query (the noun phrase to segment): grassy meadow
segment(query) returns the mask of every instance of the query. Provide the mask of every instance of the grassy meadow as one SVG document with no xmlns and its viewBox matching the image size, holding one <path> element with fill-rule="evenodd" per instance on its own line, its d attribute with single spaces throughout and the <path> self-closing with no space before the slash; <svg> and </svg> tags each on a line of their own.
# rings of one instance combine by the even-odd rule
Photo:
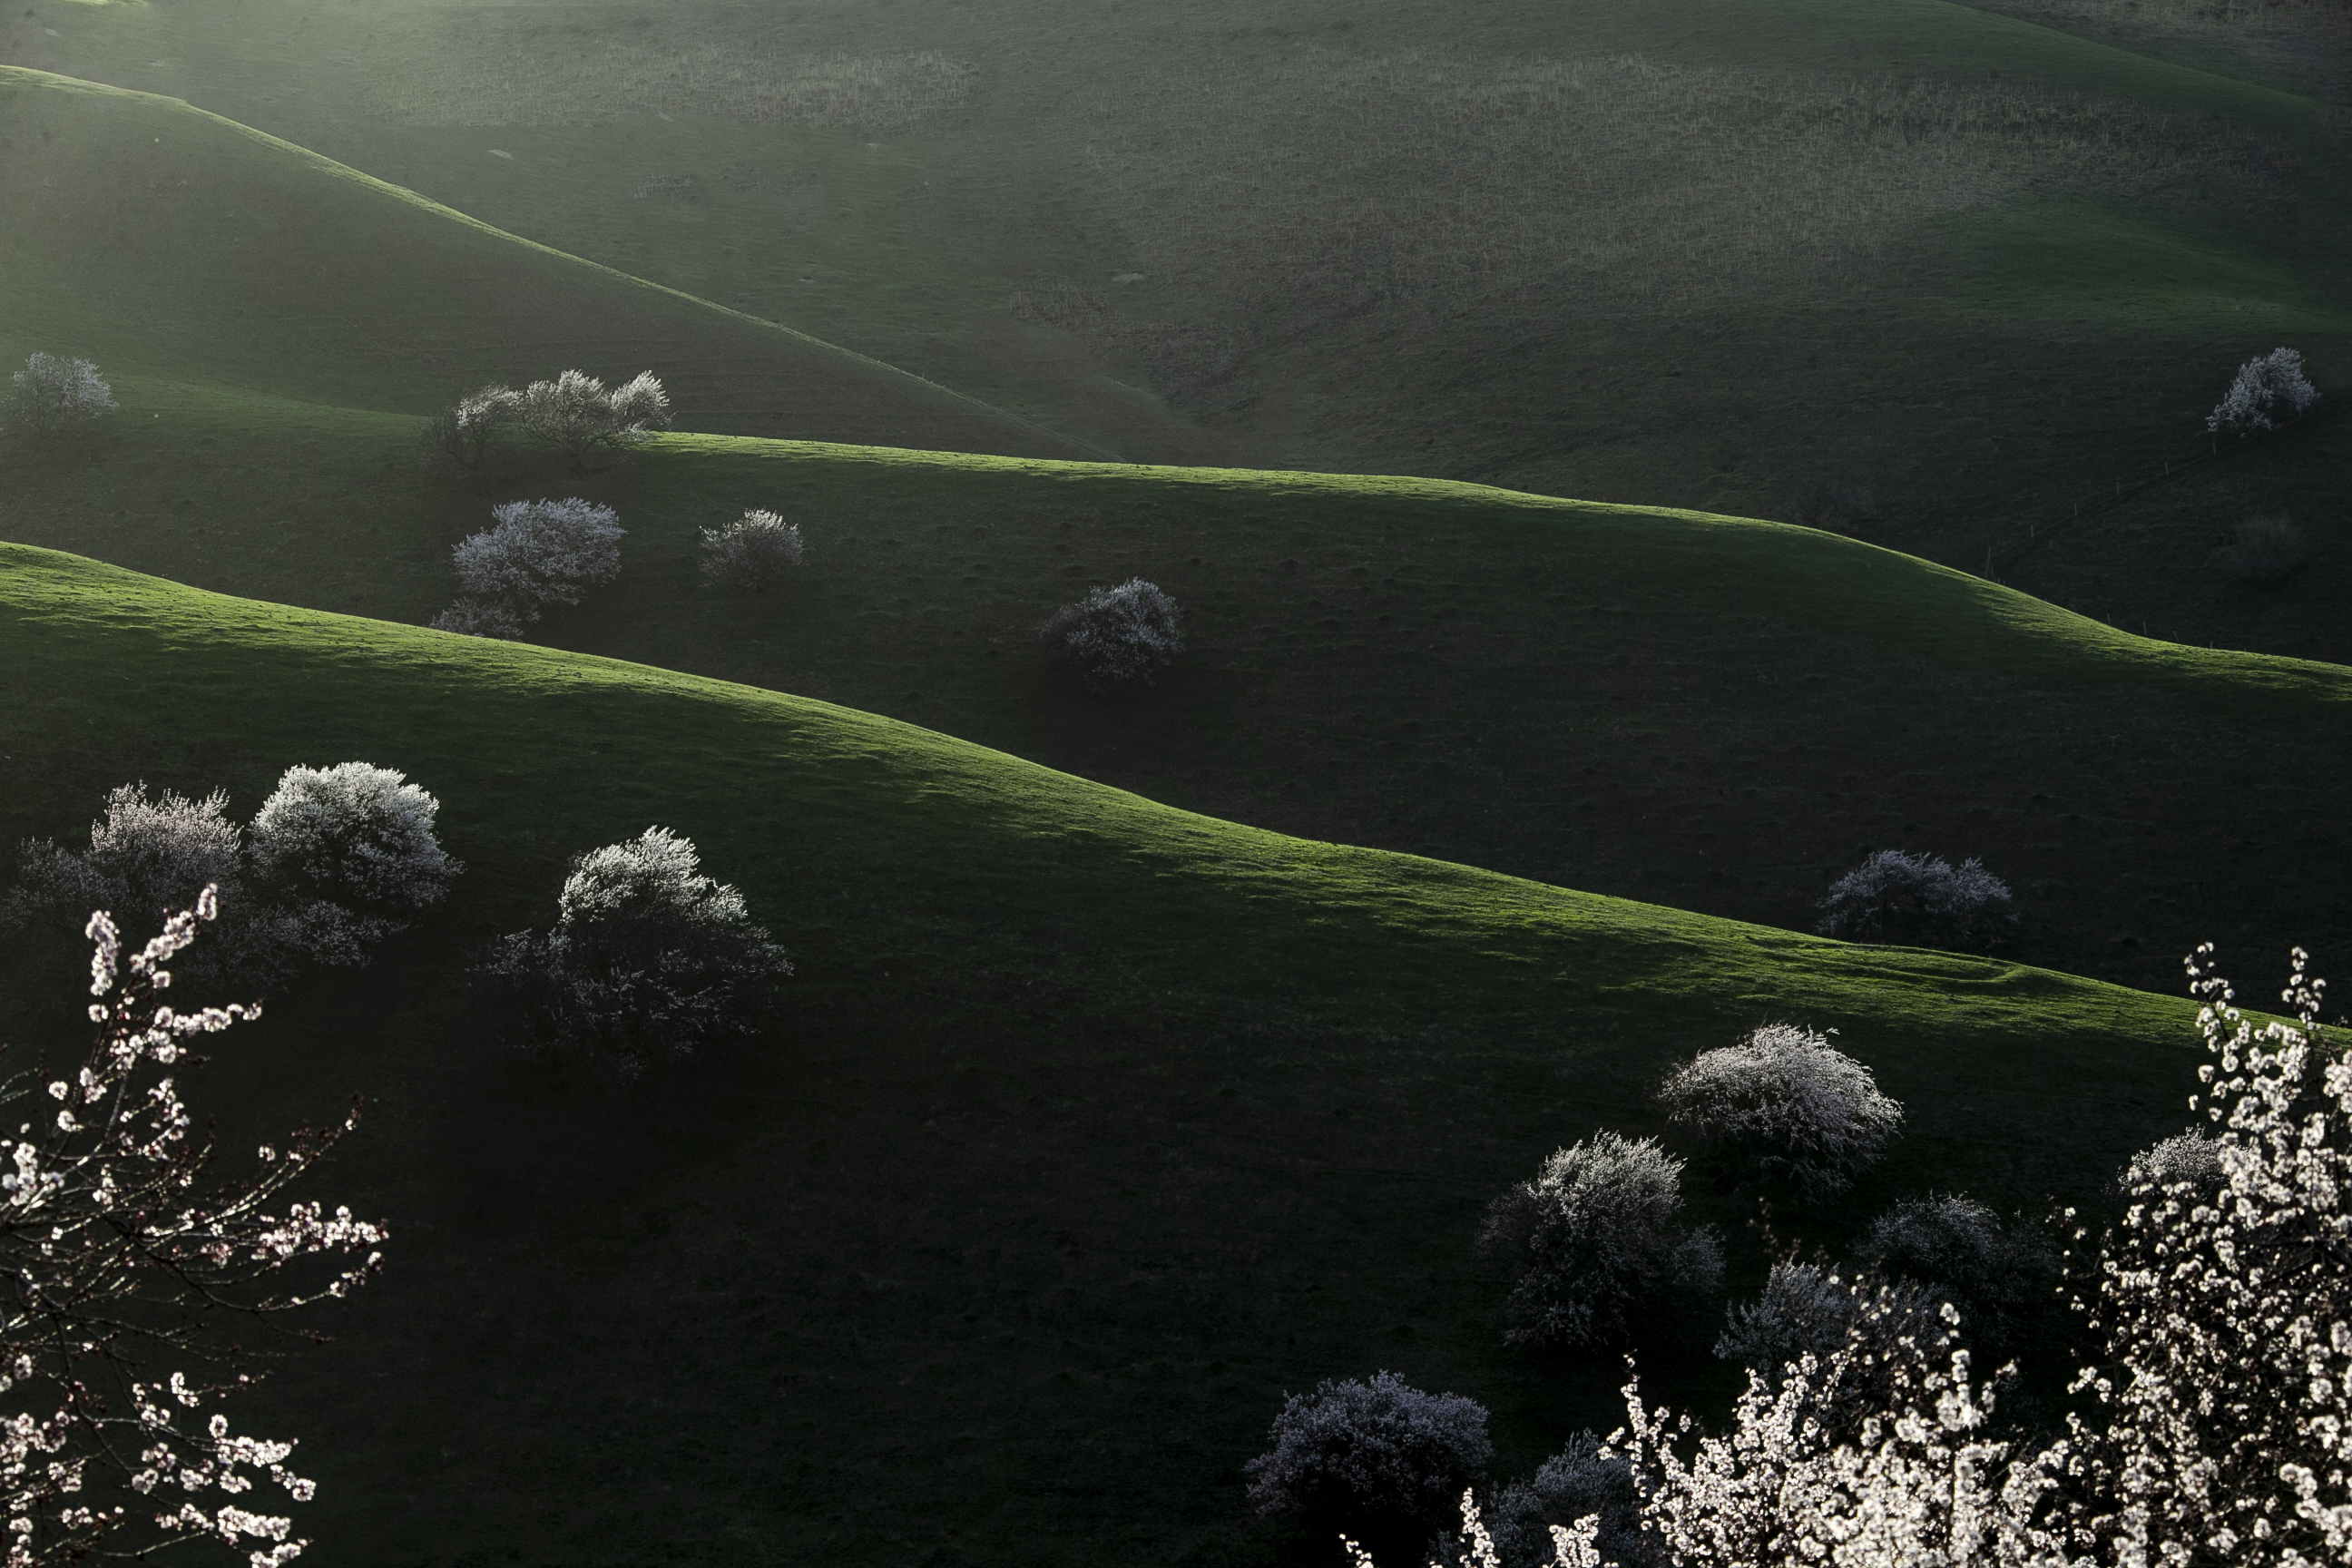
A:
<svg viewBox="0 0 2352 1568">
<path fill-rule="evenodd" d="M 0 437 L 0 844 L 78 839 L 113 784 L 226 791 L 247 817 L 289 765 L 369 759 L 433 790 L 464 876 L 449 906 L 361 972 L 299 979 L 194 1081 L 234 1149 L 365 1094 L 372 1109 L 319 1191 L 391 1224 L 390 1268 L 247 1403 L 252 1430 L 299 1434 L 319 1561 L 388 1568 L 739 1562 L 1305 1568 L 1331 1544 L 1245 1512 L 1241 1473 L 1286 1393 L 1384 1368 L 1492 1406 L 1501 1479 L 1618 1416 L 1619 1358 L 1511 1352 L 1469 1243 L 1490 1197 L 1595 1129 L 1664 1132 L 1650 1093 L 1670 1064 L 1769 1020 L 1831 1027 L 1908 1111 L 1895 1154 L 1839 1203 L 1773 1216 L 1775 1243 L 1838 1248 L 1897 1197 L 1968 1191 L 2011 1215 L 2105 1209 L 2121 1160 L 2181 1124 L 2197 1055 L 2179 958 L 2212 940 L 2246 995 L 2267 995 L 2291 942 L 2352 973 L 2339 775 L 2352 742 L 2352 418 L 2217 449 L 2201 420 L 2240 362 L 2293 342 L 2335 404 L 2352 363 L 2344 28 L 2304 0 L 1202 0 L 1173 10 L 1112 1 L 27 0 L 0 21 L 0 367 L 41 350 L 96 358 L 121 408 L 46 446 Z M 569 857 L 660 823 L 690 836 L 793 958 L 774 1027 L 622 1086 L 507 1047 L 496 999 L 463 976 L 490 937 L 547 921 Z M 618 509 L 623 573 L 509 644 L 425 630 L 456 593 L 449 552 L 506 500 L 578 494 Z M 514 451 L 464 471 L 422 460 L 419 419 L 474 385 L 575 367 L 667 384 L 677 429 L 586 469 Z M 1809 933 L 1831 879 L 1884 847 L 1980 858 L 2017 890 L 2017 941 L 1991 959 L 1833 942 Z M 1108 700 L 1048 668 L 1033 632 L 1057 604 L 1139 575 L 1182 604 L 1190 651 L 1156 686 Z M 70 932 L 13 938 L 0 984 L 17 1050 L 64 1051 L 80 1029 Z M 768 595 L 704 587 L 698 536 L 756 506 L 800 524 L 806 563 Z M 1723 1410 L 1719 1299 L 1660 1316 L 1634 1344 L 1653 1393 Z M 2225 581 L 2213 553 L 2239 518 L 2284 510 L 2310 534 L 2312 565 L 2275 588 Z M 1750 1208 L 1694 1180 L 1747 1296 L 1768 1261 Z M 1816 482 L 1873 492 L 1842 532 L 1790 521 Z M 2044 1321 L 2021 1411 L 2046 1418 L 2063 1336 Z"/>
<path fill-rule="evenodd" d="M 1493 1404 L 1506 1466 L 1528 1468 L 1575 1426 L 1612 1419 L 1614 1361 L 1507 1353 L 1468 1244 L 1486 1199 L 1598 1124 L 1656 1131 L 1646 1090 L 1674 1058 L 1770 1017 L 1832 1026 L 1911 1112 L 1896 1153 L 1842 1205 L 1780 1221 L 1784 1238 L 1832 1242 L 1893 1194 L 1935 1185 L 2029 1209 L 2088 1200 L 2129 1150 L 2177 1127 L 2195 1055 L 2188 1005 L 2006 963 L 1843 945 L 1421 859 L 1234 827 L 875 715 L 649 667 L 216 596 L 66 555 L 0 550 L 2 833 L 69 836 L 114 782 L 228 790 L 244 815 L 289 763 L 362 756 L 405 770 L 443 799 L 443 840 L 470 866 L 449 910 L 353 980 L 303 982 L 218 1049 L 193 1089 L 235 1145 L 363 1092 L 373 1107 L 320 1190 L 393 1223 L 392 1273 L 317 1322 L 337 1342 L 297 1354 L 246 1406 L 255 1430 L 299 1432 L 321 1496 L 304 1520 L 335 1562 L 596 1563 L 807 1559 L 1020 1563 L 1319 1561 L 1324 1547 L 1244 1514 L 1237 1475 L 1285 1391 L 1384 1366 Z M 451 982 L 474 943 L 548 916 L 566 854 L 656 820 L 690 834 L 787 945 L 798 967 L 779 1030 L 656 1072 L 630 1095 L 535 1065 L 489 1038 L 483 999 Z M 6 985 L 18 1047 L 60 1043 L 75 1030 L 70 952 L 20 946 Z M 1709 1400 L 1727 1384 L 1704 1303 L 1641 1346 L 1656 1387 Z M 1740 1208 L 1700 1192 L 1699 1212 L 1727 1228 L 1738 1281 L 1761 1268 Z"/>
<path fill-rule="evenodd" d="M 1835 876 L 1882 847 L 1980 857 L 2019 890 L 2021 960 L 2168 993 L 2198 941 L 2267 958 L 2300 940 L 2329 964 L 2352 918 L 2327 863 L 2343 843 L 2329 795 L 2352 720 L 2352 687 L 2340 668 L 2155 641 L 1873 544 L 1787 524 L 1566 501 L 1439 481 L 1039 462 L 680 435 L 584 477 L 530 456 L 457 477 L 418 466 L 408 420 L 155 387 L 126 390 L 126 418 L 78 448 L 5 467 L 0 536 L 86 553 L 218 591 L 421 625 L 456 595 L 447 551 L 508 498 L 579 493 L 614 505 L 627 531 L 621 579 L 533 628 L 536 640 L 878 711 L 1205 814 L 1323 840 L 1404 850 L 1612 895 L 1804 931 Z M 1152 690 L 1118 701 L 1087 697 L 1050 669 L 1030 632 L 1059 602 L 1138 574 L 1165 585 L 1187 609 L 1192 655 Z M 698 533 L 758 505 L 802 524 L 808 564 L 772 595 L 708 590 L 697 576 Z"/>
<path fill-rule="evenodd" d="M 121 370 L 197 370 L 208 382 L 301 400 L 425 413 L 486 380 L 538 374 L 551 354 L 614 374 L 622 362 L 663 362 L 682 417 L 702 427 L 769 433 L 826 427 L 837 435 L 1034 455 L 1083 456 L 1088 449 L 877 361 L 518 238 L 273 137 L 168 99 L 0 66 L 0 256 L 11 285 L 0 341 L 12 361 L 45 343 L 67 343 Z"/>
</svg>

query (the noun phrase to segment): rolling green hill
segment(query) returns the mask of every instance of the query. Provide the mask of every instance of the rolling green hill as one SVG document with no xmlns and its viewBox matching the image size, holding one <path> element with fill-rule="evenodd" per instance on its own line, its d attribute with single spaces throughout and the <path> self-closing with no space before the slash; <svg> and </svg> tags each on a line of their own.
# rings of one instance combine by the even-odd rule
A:
<svg viewBox="0 0 2352 1568">
<path fill-rule="evenodd" d="M 2008 963 L 1840 945 L 1415 858 L 1286 838 L 1190 815 L 883 718 L 687 674 L 208 595 L 70 556 L 0 548 L 0 836 L 72 833 L 111 783 L 228 789 L 244 814 L 286 763 L 362 757 L 404 769 L 442 798 L 444 840 L 471 866 L 447 915 L 350 984 L 313 981 L 225 1040 L 193 1095 L 225 1118 L 226 1147 L 361 1089 L 374 1107 L 320 1190 L 393 1224 L 392 1272 L 325 1320 L 339 1342 L 299 1356 L 247 1406 L 252 1429 L 298 1434 L 321 1493 L 303 1522 L 335 1563 L 599 1564 L 809 1560 L 1042 1564 L 1312 1562 L 1329 1550 L 1244 1517 L 1237 1473 L 1286 1390 L 1382 1366 L 1494 1404 L 1506 1468 L 1525 1468 L 1575 1424 L 1610 1418 L 1615 1363 L 1507 1355 L 1465 1247 L 1485 1199 L 1553 1147 L 1602 1124 L 1652 1131 L 1645 1089 L 1673 1058 L 1768 1017 L 1832 1026 L 1911 1111 L 1898 1153 L 1840 1209 L 1781 1219 L 1784 1239 L 1832 1238 L 1898 1191 L 1964 1187 L 2004 1205 L 2088 1200 L 2126 1151 L 2177 1126 L 2191 1063 L 2187 1005 Z M 566 854 L 652 822 L 690 833 L 797 959 L 784 1028 L 612 1094 L 503 1053 L 458 971 L 478 940 L 546 916 Z M 35 975 L 20 950 L 7 983 L 13 1039 L 29 1048 L 79 1026 L 70 972 Z M 1643 1363 L 1677 1395 L 1720 1389 L 1706 1313 L 1650 1326 Z M 2306 678 L 2246 660 L 2236 702 Z M 1700 1194 L 1753 1275 L 1739 1213 Z M 2111 638 L 2110 658 L 2180 662 Z"/>
<path fill-rule="evenodd" d="M 2352 742 L 2352 675 L 2339 668 L 2151 641 L 1950 570 L 1819 531 L 1704 514 L 1578 503 L 1439 481 L 1046 463 L 683 436 L 584 479 L 530 458 L 467 479 L 438 477 L 408 460 L 406 420 L 126 383 L 124 416 L 50 458 L 0 455 L 0 537 L 72 550 L 220 591 L 421 624 L 454 595 L 447 550 L 513 496 L 583 493 L 615 505 L 628 531 L 621 580 L 534 630 L 552 644 L 824 699 L 904 719 L 1193 810 L 1311 837 L 1421 853 L 1585 889 L 1804 931 L 1833 877 L 1879 847 L 1979 857 L 2017 889 L 2024 960 L 2169 993 L 2181 954 L 2204 939 L 2252 958 L 2301 941 L 2337 973 L 2352 952 L 2333 778 Z M 1138 574 L 1165 585 L 1188 610 L 1192 650 L 1181 669 L 1139 700 L 1098 702 L 1051 678 L 1028 633 L 1055 604 Z M 761 505 L 803 525 L 809 564 L 775 595 L 711 595 L 696 579 L 697 532 Z"/>
<path fill-rule="evenodd" d="M 669 384 L 681 417 L 695 426 L 1052 456 L 1085 456 L 1090 449 L 919 379 L 808 337 L 529 243 L 297 147 L 170 99 L 0 67 L 0 266 L 9 280 L 0 348 L 11 360 L 37 348 L 289 397 L 425 413 L 488 379 L 530 380 L 576 363 L 615 376 L 652 366 Z"/>
<path fill-rule="evenodd" d="M 2314 5 L 2280 6 L 2237 27 L 2079 31 L 2199 9 L 2106 0 L 1657 0 L 1211 1 L 1173 9 L 1076 0 L 774 5 L 719 0 L 584 4 L 83 5 L 41 2 L 0 49 L 74 74 L 178 92 L 537 240 L 842 342 L 1143 460 L 1426 474 L 1586 499 L 1784 519 L 1816 481 L 1874 492 L 1873 540 L 1961 568 L 2200 447 L 2200 421 L 2237 363 L 2283 342 L 2304 347 L 2328 385 L 2347 374 L 2346 34 Z M 2151 491 L 2064 559 L 2020 561 L 2015 581 L 2086 612 L 2198 640 L 2337 658 L 2345 622 L 2332 592 L 2249 595 L 2210 582 L 2214 541 L 2249 510 L 2293 510 L 2329 560 L 2352 552 L 2341 531 L 2338 439 L 2289 474 L 2267 471 L 2223 497 Z"/>
</svg>

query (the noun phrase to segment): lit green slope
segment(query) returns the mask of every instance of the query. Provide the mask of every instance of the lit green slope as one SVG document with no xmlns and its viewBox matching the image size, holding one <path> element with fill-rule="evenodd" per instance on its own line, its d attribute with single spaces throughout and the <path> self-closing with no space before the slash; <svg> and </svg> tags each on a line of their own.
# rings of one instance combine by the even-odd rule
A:
<svg viewBox="0 0 2352 1568">
<path fill-rule="evenodd" d="M 1772 926 L 1810 930 L 1829 882 L 1874 847 L 1979 857 L 2017 889 L 2026 961 L 2169 993 L 2195 942 L 2266 956 L 2302 942 L 2337 972 L 2352 965 L 2352 889 L 2327 871 L 2346 843 L 2333 778 L 2352 744 L 2352 672 L 2135 636 L 1977 578 L 1865 543 L 1789 525 L 1661 509 L 1589 504 L 1434 480 L 1042 462 L 683 435 L 586 478 L 538 458 L 455 479 L 408 461 L 404 419 L 125 381 L 123 416 L 49 458 L 0 451 L 0 538 L 77 552 L 217 591 L 422 624 L 456 594 L 447 552 L 505 499 L 580 493 L 614 504 L 627 531 L 621 579 L 534 628 L 535 640 L 877 710 L 1215 816 L 1325 839 L 1392 848 Z M 1095 701 L 1049 675 L 1029 632 L 1059 602 L 1137 574 L 1163 584 L 1186 607 L 1190 653 L 1151 693 Z M 772 595 L 712 594 L 698 581 L 698 533 L 753 506 L 779 509 L 805 531 L 807 564 Z"/>
<path fill-rule="evenodd" d="M 0 270 L 7 279 L 0 353 L 70 352 L 114 365 L 345 405 L 425 412 L 485 380 L 540 377 L 573 364 L 619 377 L 650 367 L 664 376 L 690 426 L 1036 455 L 1081 456 L 1088 449 L 974 401 L 829 344 L 537 246 L 263 133 L 172 100 L 0 66 Z"/>
<path fill-rule="evenodd" d="M 1067 1563 L 1271 1561 L 1286 1538 L 1244 1516 L 1236 1476 L 1285 1390 L 1384 1365 L 1494 1405 L 1506 1468 L 1528 1466 L 1570 1426 L 1609 1418 L 1613 1361 L 1528 1362 L 1496 1346 L 1491 1288 L 1465 1266 L 1482 1204 L 1550 1149 L 1601 1125 L 1654 1131 L 1646 1089 L 1673 1058 L 1768 1017 L 1832 1026 L 1911 1111 L 1896 1156 L 1840 1211 L 1780 1218 L 1783 1237 L 1833 1241 L 1896 1192 L 1963 1187 L 2008 1205 L 2095 1197 L 2125 1151 L 2179 1124 L 2190 1067 L 2186 1005 L 2011 964 L 1839 945 L 1413 858 L 1282 837 L 1178 812 L 884 718 L 639 666 L 215 596 L 47 551 L 0 549 L 0 836 L 72 833 L 110 783 L 228 788 L 246 813 L 284 764 L 362 757 L 404 769 L 442 797 L 446 842 L 472 867 L 447 914 L 353 983 L 313 982 L 224 1044 L 198 1097 L 228 1115 L 228 1144 L 362 1089 L 376 1108 L 320 1191 L 394 1223 L 393 1273 L 329 1321 L 340 1342 L 302 1355 L 252 1405 L 256 1429 L 299 1434 L 322 1498 L 304 1523 L 335 1562 L 706 1563 L 724 1559 Z M 627 1097 L 549 1078 L 499 1050 L 457 973 L 479 939 L 543 917 L 566 854 L 656 821 L 691 834 L 794 953 L 785 1026 L 768 1040 L 666 1068 Z M 1645 1329 L 1644 1363 L 1671 1388 L 1714 1387 L 1709 1304 Z M 35 974 L 19 951 L 7 990 L 23 1046 L 76 1027 L 71 973 Z M 1728 1226 L 1740 1270 L 1758 1266 L 1738 1208 L 1699 1193 L 1700 1213 Z"/>
</svg>

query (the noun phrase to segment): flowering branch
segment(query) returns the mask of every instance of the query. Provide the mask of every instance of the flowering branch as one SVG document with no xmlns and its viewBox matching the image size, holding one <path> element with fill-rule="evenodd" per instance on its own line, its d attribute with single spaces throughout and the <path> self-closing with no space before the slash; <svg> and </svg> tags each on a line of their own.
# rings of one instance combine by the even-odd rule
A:
<svg viewBox="0 0 2352 1568">
<path fill-rule="evenodd" d="M 238 1178 L 214 1178 L 215 1135 L 195 1135 L 173 1073 L 204 1065 L 190 1048 L 195 1038 L 258 1016 L 258 1005 L 179 1011 L 160 999 L 172 984 L 168 964 L 219 911 L 210 886 L 142 950 L 125 958 L 117 927 L 104 910 L 90 916 L 93 1047 L 76 1072 L 33 1089 L 37 1074 L 19 1073 L 0 1086 L 0 1103 L 21 1104 L 25 1120 L 0 1146 L 0 1258 L 11 1287 L 0 1302 L 0 1502 L 5 1511 L 5 1568 L 26 1568 L 93 1554 L 133 1555 L 201 1537 L 246 1545 L 251 1568 L 278 1568 L 302 1552 L 289 1518 L 247 1508 L 239 1501 L 265 1479 L 299 1502 L 310 1499 L 313 1483 L 285 1468 L 295 1443 L 233 1435 L 223 1414 L 194 1415 L 213 1400 L 256 1381 L 241 1349 L 218 1347 L 205 1331 L 211 1311 L 230 1310 L 261 1319 L 345 1293 L 379 1269 L 384 1228 L 315 1202 L 274 1203 L 357 1122 L 357 1102 L 337 1128 L 297 1130 L 283 1149 L 262 1146 L 257 1172 Z M 292 1263 L 331 1258 L 327 1276 L 300 1288 L 263 1289 Z"/>
</svg>

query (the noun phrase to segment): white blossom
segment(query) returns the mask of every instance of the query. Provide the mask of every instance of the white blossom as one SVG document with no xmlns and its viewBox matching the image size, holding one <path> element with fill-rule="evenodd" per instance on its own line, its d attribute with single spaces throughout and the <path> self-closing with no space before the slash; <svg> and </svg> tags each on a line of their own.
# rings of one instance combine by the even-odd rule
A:
<svg viewBox="0 0 2352 1568">
<path fill-rule="evenodd" d="M 2282 346 L 2242 364 L 2227 392 L 2207 417 L 2208 432 L 2244 435 L 2276 428 L 2276 415 L 2301 415 L 2320 397 L 2305 375 L 2300 351 Z"/>
<path fill-rule="evenodd" d="M 110 388 L 90 360 L 36 353 L 27 357 L 25 368 L 12 374 L 5 400 L 0 398 L 0 429 L 37 438 L 49 436 L 69 424 L 99 417 L 118 408 Z"/>
<path fill-rule="evenodd" d="M 205 1510 L 191 1500 L 148 1516 L 79 1500 L 93 1475 L 109 1474 L 134 1498 L 152 1498 L 166 1484 L 190 1499 L 209 1491 L 242 1497 L 264 1478 L 305 1501 L 313 1483 L 286 1468 L 294 1443 L 238 1434 L 211 1404 L 255 1378 L 253 1356 L 219 1342 L 220 1313 L 267 1317 L 346 1291 L 379 1268 L 383 1227 L 312 1200 L 271 1212 L 278 1194 L 316 1163 L 354 1119 L 324 1132 L 301 1131 L 251 1176 L 216 1176 L 209 1138 L 196 1137 L 174 1078 L 156 1070 L 180 1057 L 181 1041 L 257 1016 L 254 1005 L 167 1008 L 154 1000 L 176 959 L 220 911 L 210 887 L 127 959 L 114 921 L 101 910 L 89 919 L 96 1036 L 88 1058 L 56 1097 L 94 1108 L 36 1139 L 29 1125 L 1 1143 L 14 1170 L 0 1178 L 0 1247 L 15 1286 L 0 1304 L 0 1509 L 7 1520 L 5 1568 L 143 1552 L 192 1538 L 273 1543 L 249 1558 L 282 1565 L 302 1548 L 288 1518 L 226 1504 Z M 308 1259 L 326 1266 L 308 1289 L 265 1286 Z"/>
<path fill-rule="evenodd" d="M 585 586 L 612 581 L 619 574 L 622 529 L 612 508 L 572 497 L 561 500 L 515 500 L 493 508 L 496 527 L 471 535 L 454 548 L 453 556 L 460 587 L 468 597 L 504 605 L 520 623 L 533 620 L 546 603 L 578 604 Z"/>
<path fill-rule="evenodd" d="M 803 545 L 799 528 L 771 510 L 752 510 L 725 527 L 700 531 L 700 574 L 705 584 L 738 587 L 761 592 L 803 561 Z"/>
<path fill-rule="evenodd" d="M 1051 656 L 1075 668 L 1091 690 L 1148 683 L 1172 662 L 1184 647 L 1180 612 L 1175 601 L 1155 584 L 1136 577 L 1113 588 L 1093 588 L 1083 599 L 1058 608 L 1038 630 Z"/>
<path fill-rule="evenodd" d="M 1827 1037 L 1800 1026 L 1771 1024 L 1756 1028 L 1736 1045 L 1705 1051 L 1670 1074 L 1658 1091 L 1672 1124 L 1688 1128 L 1748 1176 L 1790 1185 L 1808 1199 L 1843 1191 L 1855 1173 L 1880 1159 L 1902 1124 L 1902 1107 L 1877 1089 L 1868 1067 L 1832 1047 Z"/>
<path fill-rule="evenodd" d="M 1508 1278 L 1506 1342 L 1580 1346 L 1606 1342 L 1625 1332 L 1629 1309 L 1669 1292 L 1711 1292 L 1723 1268 L 1720 1244 L 1710 1231 L 1693 1231 L 1681 1223 L 1680 1161 L 1649 1139 L 1633 1140 L 1604 1131 L 1549 1155 L 1536 1177 L 1511 1189 L 1490 1204 L 1477 1243 L 1482 1256 Z"/>
</svg>

